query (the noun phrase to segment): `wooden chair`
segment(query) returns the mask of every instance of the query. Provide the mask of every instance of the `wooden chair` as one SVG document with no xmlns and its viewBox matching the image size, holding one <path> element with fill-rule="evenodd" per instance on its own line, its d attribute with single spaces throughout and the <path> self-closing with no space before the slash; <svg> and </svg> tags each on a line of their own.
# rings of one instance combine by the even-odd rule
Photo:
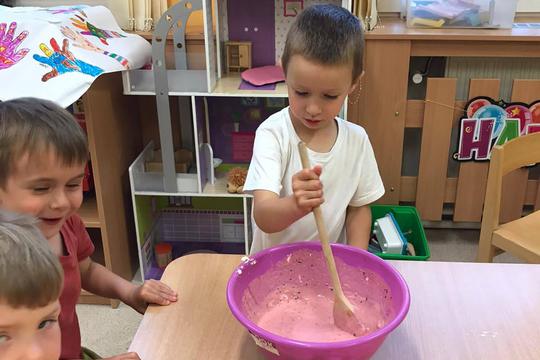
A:
<svg viewBox="0 0 540 360">
<path fill-rule="evenodd" d="M 492 151 L 486 192 L 483 213 L 477 261 L 482 262 L 492 262 L 494 256 L 501 252 L 506 251 L 530 263 L 540 263 L 540 210 L 529 215 L 501 225 L 499 223 L 499 215 L 501 200 L 502 181 L 505 174 L 524 166 L 540 162 L 540 133 L 534 133 L 514 139 L 501 146 L 495 146 Z"/>
</svg>

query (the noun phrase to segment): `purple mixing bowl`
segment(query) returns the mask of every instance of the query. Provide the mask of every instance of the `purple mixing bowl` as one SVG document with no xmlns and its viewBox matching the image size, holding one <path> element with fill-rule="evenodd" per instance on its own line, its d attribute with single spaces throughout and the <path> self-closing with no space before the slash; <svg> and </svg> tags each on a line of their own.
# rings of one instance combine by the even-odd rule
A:
<svg viewBox="0 0 540 360">
<path fill-rule="evenodd" d="M 321 251 L 321 246 L 319 242 L 298 242 L 273 247 L 260 252 L 250 257 L 250 261 L 240 264 L 230 277 L 227 287 L 227 302 L 232 313 L 242 325 L 248 329 L 261 350 L 268 359 L 285 359 L 304 360 L 313 359 L 336 360 L 352 360 L 367 359 L 372 356 L 382 343 L 388 334 L 402 322 L 409 310 L 410 300 L 409 290 L 402 276 L 390 264 L 378 257 L 366 251 L 343 244 L 332 244 L 333 255 L 346 264 L 375 272 L 385 281 L 392 294 L 392 304 L 394 316 L 385 326 L 367 335 L 345 341 L 320 343 L 316 342 L 307 342 L 289 339 L 267 331 L 259 327 L 246 316 L 242 304 L 242 297 L 250 282 L 267 272 L 276 263 L 280 261 L 293 252 L 304 249 L 317 251 Z"/>
</svg>

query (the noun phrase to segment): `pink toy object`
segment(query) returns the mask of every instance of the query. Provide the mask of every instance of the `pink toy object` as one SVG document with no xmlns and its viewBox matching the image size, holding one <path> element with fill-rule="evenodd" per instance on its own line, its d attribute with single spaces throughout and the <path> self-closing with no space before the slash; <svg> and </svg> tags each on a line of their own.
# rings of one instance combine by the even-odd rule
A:
<svg viewBox="0 0 540 360">
<path fill-rule="evenodd" d="M 283 70 L 280 66 L 274 65 L 265 66 L 253 68 L 243 71 L 241 74 L 242 79 L 247 82 L 253 85 L 258 86 L 280 82 L 285 80 Z"/>
<path fill-rule="evenodd" d="M 287 338 L 261 328 L 252 319 L 256 319 L 258 310 L 268 306 L 262 300 L 281 286 L 286 291 L 296 287 L 299 291 L 297 279 L 303 279 L 306 288 L 314 287 L 318 293 L 320 284 L 329 283 L 329 278 L 324 263 L 320 242 L 299 242 L 292 244 L 286 244 L 264 250 L 247 259 L 235 269 L 229 280 L 227 288 L 227 302 L 232 313 L 242 325 L 246 327 L 261 350 L 268 359 L 293 359 L 297 360 L 318 359 L 331 359 L 352 360 L 367 359 L 373 355 L 383 342 L 387 335 L 403 321 L 409 309 L 410 297 L 408 288 L 403 278 L 390 264 L 366 251 L 342 244 L 331 244 L 345 292 L 350 294 L 357 292 L 368 291 L 370 295 L 380 306 L 381 312 L 385 317 L 379 326 L 375 326 L 366 335 L 346 340 L 308 341 Z M 354 288 L 354 282 L 358 272 L 373 273 L 378 279 L 368 289 Z M 301 252 L 312 253 L 315 260 L 299 261 Z M 297 270 L 283 266 L 284 262 L 293 261 L 293 266 L 298 263 Z"/>
<path fill-rule="evenodd" d="M 488 99 L 484 98 L 480 98 L 473 101 L 471 101 L 466 111 L 467 113 L 467 117 L 469 118 L 473 118 L 474 114 L 482 107 L 491 104 L 491 103 Z"/>
<path fill-rule="evenodd" d="M 540 101 L 538 101 L 531 105 L 530 110 L 532 118 L 532 123 L 540 124 Z"/>
</svg>

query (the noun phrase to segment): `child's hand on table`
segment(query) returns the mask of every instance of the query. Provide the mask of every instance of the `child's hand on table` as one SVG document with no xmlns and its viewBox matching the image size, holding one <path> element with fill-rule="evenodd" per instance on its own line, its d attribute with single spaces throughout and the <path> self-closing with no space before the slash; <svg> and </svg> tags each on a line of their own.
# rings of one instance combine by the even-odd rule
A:
<svg viewBox="0 0 540 360">
<path fill-rule="evenodd" d="M 131 353 L 127 353 L 118 355 L 104 359 L 105 360 L 141 360 L 137 353 L 133 352 L 129 352 Z"/>
<path fill-rule="evenodd" d="M 319 206 L 324 202 L 322 184 L 319 178 L 322 171 L 322 167 L 318 165 L 310 169 L 304 169 L 293 175 L 292 182 L 292 187 L 296 203 L 299 209 L 300 209 L 307 214 L 315 207 Z"/>
<path fill-rule="evenodd" d="M 140 286 L 134 288 L 130 297 L 129 305 L 143 315 L 148 305 L 149 304 L 156 304 L 165 306 L 177 301 L 177 294 L 168 286 L 160 281 L 154 280 L 147 280 Z"/>
</svg>

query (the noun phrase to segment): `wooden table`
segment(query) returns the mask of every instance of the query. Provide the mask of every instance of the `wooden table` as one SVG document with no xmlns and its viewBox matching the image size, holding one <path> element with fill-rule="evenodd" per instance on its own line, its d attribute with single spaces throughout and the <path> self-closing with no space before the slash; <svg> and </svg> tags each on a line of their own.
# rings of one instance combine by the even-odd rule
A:
<svg viewBox="0 0 540 360">
<path fill-rule="evenodd" d="M 411 294 L 411 307 L 406 319 L 386 340 L 373 359 L 540 359 L 540 265 L 391 261 L 407 281 Z M 231 314 L 226 303 L 226 286 L 229 276 L 240 261 L 241 255 L 196 254 L 179 258 L 167 267 L 162 280 L 180 293 L 178 303 L 165 307 L 149 306 L 130 347 L 130 351 L 137 351 L 142 360 L 193 359 L 232 360 L 239 359 L 254 360 L 263 358 L 246 331 Z"/>
</svg>

